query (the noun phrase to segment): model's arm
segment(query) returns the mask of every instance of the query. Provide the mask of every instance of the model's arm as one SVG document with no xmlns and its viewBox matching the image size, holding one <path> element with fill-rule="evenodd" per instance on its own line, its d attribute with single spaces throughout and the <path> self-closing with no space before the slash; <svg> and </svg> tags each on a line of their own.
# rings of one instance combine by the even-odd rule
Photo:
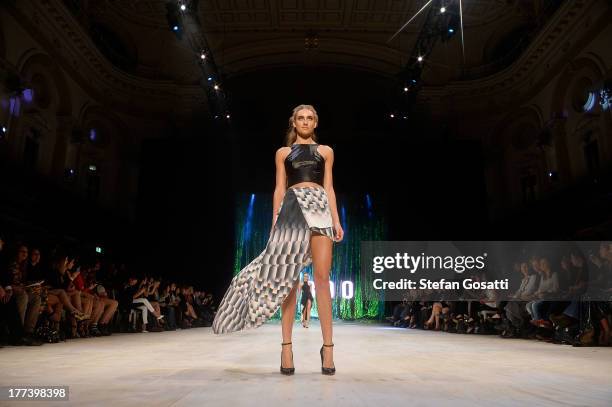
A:
<svg viewBox="0 0 612 407">
<path fill-rule="evenodd" d="M 336 202 L 336 198 L 333 186 L 333 177 L 332 172 L 333 168 L 334 154 L 332 148 L 328 146 L 324 146 L 323 152 L 323 156 L 325 159 L 324 188 L 327 194 L 332 218 L 333 226 L 336 232 L 336 240 L 341 241 L 344 233 L 341 226 L 339 219 Z"/>
<path fill-rule="evenodd" d="M 275 157 L 276 171 L 276 183 L 273 196 L 273 204 L 272 227 L 273 228 L 276 222 L 278 210 L 279 210 L 280 206 L 286 192 L 286 174 L 285 172 L 284 161 L 287 155 L 286 147 L 282 147 L 277 150 Z"/>
</svg>

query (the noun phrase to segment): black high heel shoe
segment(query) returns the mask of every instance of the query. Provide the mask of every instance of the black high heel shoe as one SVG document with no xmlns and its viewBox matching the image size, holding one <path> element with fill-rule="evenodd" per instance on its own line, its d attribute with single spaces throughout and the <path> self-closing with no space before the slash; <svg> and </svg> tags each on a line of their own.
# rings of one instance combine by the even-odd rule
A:
<svg viewBox="0 0 612 407">
<path fill-rule="evenodd" d="M 334 375 L 335 373 L 335 366 L 331 368 L 323 367 L 323 347 L 332 347 L 335 345 L 333 344 L 329 345 L 323 344 L 323 345 L 320 350 L 321 362 L 321 366 L 322 374 L 327 375 Z"/>
<path fill-rule="evenodd" d="M 285 375 L 290 375 L 294 374 L 295 369 L 294 367 L 286 368 L 282 366 L 282 354 L 281 357 L 281 361 L 280 372 Z M 291 342 L 287 342 L 289 343 L 283 343 L 280 345 L 289 345 L 293 343 Z M 293 363 L 293 353 L 291 349 L 292 361 Z"/>
</svg>

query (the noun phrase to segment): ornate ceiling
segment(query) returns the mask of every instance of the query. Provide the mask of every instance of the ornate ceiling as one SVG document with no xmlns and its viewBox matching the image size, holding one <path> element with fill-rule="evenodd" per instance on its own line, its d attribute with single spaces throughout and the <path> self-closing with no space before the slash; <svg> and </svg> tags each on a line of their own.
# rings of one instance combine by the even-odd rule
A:
<svg viewBox="0 0 612 407">
<path fill-rule="evenodd" d="M 200 20 L 220 70 L 228 76 L 269 67 L 307 65 L 335 66 L 368 71 L 385 76 L 392 76 L 402 68 L 413 46 L 423 21 L 424 14 L 418 18 L 391 43 L 387 42 L 391 35 L 424 4 L 425 0 L 199 0 Z M 194 61 L 192 52 L 184 40 L 179 42 L 167 26 L 165 0 L 105 0 L 88 3 L 87 15 L 111 29 L 139 56 L 135 74 L 150 78 L 172 79 L 185 84 L 197 83 L 201 75 Z M 463 0 L 464 8 L 466 50 L 466 67 L 476 67 L 492 62 L 486 59 L 495 42 L 538 17 L 539 9 L 546 0 Z M 447 44 L 438 45 L 430 58 L 429 81 L 440 84 L 456 78 L 461 72 L 460 41 L 456 38 Z M 318 47 L 305 50 L 305 35 L 309 33 L 318 39 Z"/>
</svg>

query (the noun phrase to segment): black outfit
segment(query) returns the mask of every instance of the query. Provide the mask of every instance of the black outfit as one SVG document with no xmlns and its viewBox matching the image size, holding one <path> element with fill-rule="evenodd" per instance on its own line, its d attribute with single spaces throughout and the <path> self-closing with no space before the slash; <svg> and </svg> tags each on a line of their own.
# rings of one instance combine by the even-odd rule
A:
<svg viewBox="0 0 612 407">
<path fill-rule="evenodd" d="M 47 270 L 44 276 L 45 277 L 45 281 L 44 285 L 51 287 L 51 289 L 61 289 L 66 290 L 70 285 L 71 281 L 68 276 L 66 271 L 63 275 L 57 269 L 47 269 Z"/>
<path fill-rule="evenodd" d="M 310 298 L 311 302 L 314 300 L 310 289 L 310 285 L 306 282 L 304 282 L 302 288 L 302 292 L 301 299 L 300 303 L 305 307 L 307 304 L 307 302 Z"/>
<path fill-rule="evenodd" d="M 301 182 L 313 182 L 323 186 L 325 160 L 317 151 L 318 144 L 293 144 L 289 153 L 284 162 L 287 179 L 287 186 L 289 187 Z"/>
<path fill-rule="evenodd" d="M 132 308 L 133 300 L 135 299 L 134 296 L 140 289 L 140 287 L 138 284 L 132 285 L 127 284 L 124 288 L 120 300 L 120 306 L 124 309 L 128 309 Z M 139 303 L 138 306 L 142 306 Z"/>
</svg>

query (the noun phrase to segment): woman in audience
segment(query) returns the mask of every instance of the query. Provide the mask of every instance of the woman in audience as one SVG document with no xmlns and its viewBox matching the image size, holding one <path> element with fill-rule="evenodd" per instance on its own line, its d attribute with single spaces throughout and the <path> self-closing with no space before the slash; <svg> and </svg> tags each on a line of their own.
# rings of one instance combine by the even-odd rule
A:
<svg viewBox="0 0 612 407">
<path fill-rule="evenodd" d="M 124 293 L 126 297 L 126 301 L 130 301 L 134 304 L 142 304 L 138 307 L 142 312 L 142 317 L 143 327 L 142 332 L 150 332 L 147 330 L 148 318 L 148 312 L 150 312 L 160 321 L 164 316 L 157 312 L 145 297 L 145 293 L 149 291 L 148 279 L 145 277 L 138 285 L 138 279 L 133 275 L 129 278 L 128 283 L 124 289 Z"/>
<path fill-rule="evenodd" d="M 51 262 L 51 266 L 45 278 L 45 284 L 48 293 L 57 296 L 65 309 L 69 312 L 72 317 L 78 320 L 85 320 L 87 317 L 80 308 L 80 300 L 78 306 L 76 306 L 71 302 L 71 298 L 66 291 L 66 288 L 72 283 L 65 273 L 68 265 L 68 256 L 61 254 L 56 254 Z"/>
<path fill-rule="evenodd" d="M 559 292 L 559 286 L 558 273 L 551 270 L 550 262 L 547 258 L 542 257 L 539 264 L 541 275 L 538 290 L 534 293 L 533 297 L 538 299 L 529 302 L 526 304 L 526 308 L 532 319 L 530 322 L 534 325 L 544 327 L 550 327 L 552 323 L 545 318 L 547 316 L 546 307 L 550 302 L 543 299 L 550 298 Z"/>
</svg>

